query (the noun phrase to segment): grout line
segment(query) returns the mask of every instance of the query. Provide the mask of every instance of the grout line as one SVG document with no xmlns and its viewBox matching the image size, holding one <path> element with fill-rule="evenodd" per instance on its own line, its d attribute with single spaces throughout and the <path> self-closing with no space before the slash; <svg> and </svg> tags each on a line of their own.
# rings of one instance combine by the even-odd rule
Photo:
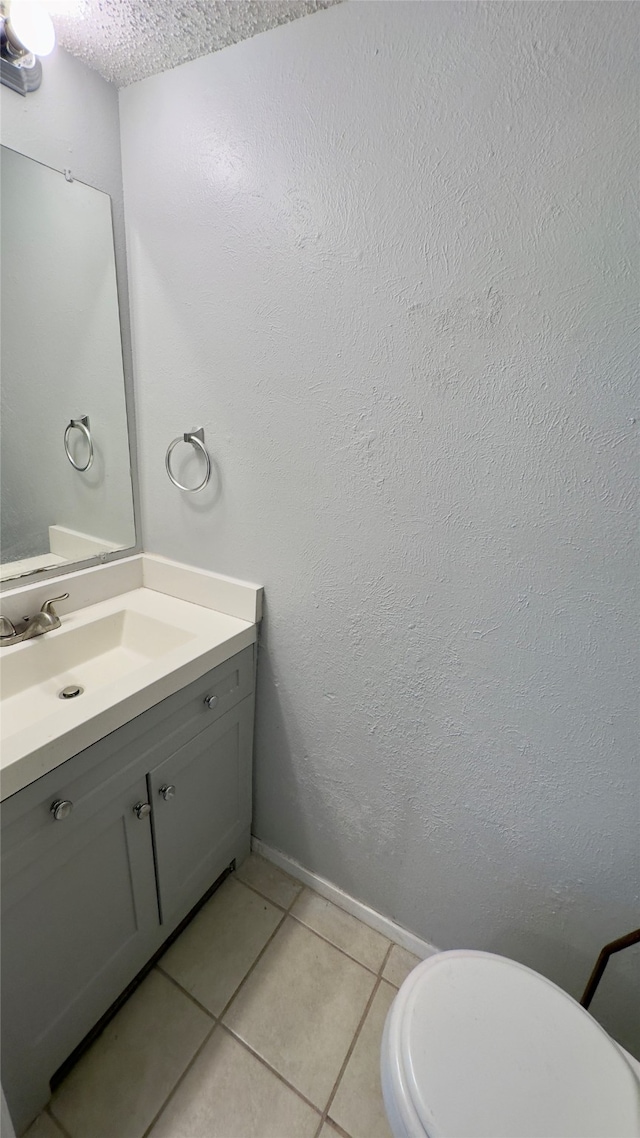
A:
<svg viewBox="0 0 640 1138">
<path fill-rule="evenodd" d="M 262 900 L 266 901 L 275 908 L 284 913 L 288 911 L 284 906 L 279 903 L 274 901 L 270 898 L 261 892 L 254 886 L 237 877 L 236 880 L 238 884 L 240 884 L 252 892 Z"/>
<path fill-rule="evenodd" d="M 61 1133 L 66 1138 L 71 1138 L 70 1132 L 66 1128 L 56 1117 L 51 1109 L 52 1098 L 41 1113 L 48 1115 L 48 1116 L 54 1125 Z"/>
<path fill-rule="evenodd" d="M 322 1130 L 325 1124 L 325 1120 L 323 1116 L 321 1116 L 319 1124 L 317 1129 L 313 1137 L 314 1138 L 319 1138 Z"/>
<path fill-rule="evenodd" d="M 236 876 L 235 880 L 258 895 L 261 899 L 265 900 L 275 907 L 284 912 L 289 912 L 305 887 L 302 883 L 290 878 L 291 883 L 296 887 L 297 891 L 295 895 L 287 907 L 274 900 L 266 894 L 262 892 L 258 887 L 246 881 L 237 875 L 238 871 L 236 869 Z M 272 863 L 267 862 L 273 869 Z"/>
<path fill-rule="evenodd" d="M 287 908 L 287 913 L 291 914 L 291 911 L 301 895 L 305 887 L 300 882 L 295 884 L 300 884 L 300 888 L 292 900 Z"/>
<path fill-rule="evenodd" d="M 286 919 L 286 914 L 283 910 L 281 918 L 262 948 L 249 968 L 220 1013 L 218 1019 L 221 1023 L 224 1016 L 249 977 L 252 973 L 279 931 Z"/>
<path fill-rule="evenodd" d="M 318 930 L 307 924 L 291 911 L 296 902 L 304 890 L 326 901 L 328 899 L 323 897 L 310 887 L 291 879 L 295 884 L 300 886 L 299 891 L 286 908 L 273 900 L 256 887 L 237 877 L 236 880 L 251 890 L 256 894 L 284 913 L 290 916 L 300 924 L 339 951 L 349 959 L 355 962 L 375 976 L 381 975 L 382 970 L 385 966 L 395 942 L 376 930 L 370 930 L 388 942 L 386 953 L 378 970 L 373 969 L 336 944 Z M 371 928 L 356 917 L 352 918 L 365 928 Z M 353 915 L 347 913 L 348 917 Z"/>
<path fill-rule="evenodd" d="M 217 1021 L 219 1027 L 226 1032 L 253 1056 L 285 1086 L 305 1102 L 319 1116 L 319 1126 L 315 1136 L 317 1138 L 327 1117 L 327 1113 L 355 1046 L 361 1030 L 381 981 L 381 973 L 385 966 L 393 947 L 393 941 L 389 943 L 377 973 L 293 915 L 291 909 L 299 897 L 299 892 L 291 901 L 289 907 L 285 909 L 245 882 L 240 882 L 282 913 L 281 918 L 261 950 L 219 1015 Z M 294 920 L 299 925 L 338 951 L 348 959 L 357 964 L 375 978 L 374 985 L 329 1098 L 324 1112 L 301 1092 L 222 1020 L 280 929 L 285 925 L 287 916 Z M 214 1019 L 214 1031 L 215 1027 L 215 1017 L 175 980 L 170 976 L 157 963 L 156 968 L 175 984 L 177 988 L 191 999 L 194 1004 Z M 186 1074 L 186 1070 L 152 1124 L 153 1125 Z M 334 1121 L 330 1120 L 342 1135 L 349 1137 Z M 148 1129 L 142 1137 L 147 1138 Z M 212 1036 L 210 1032 L 205 1043 Z"/>
<path fill-rule="evenodd" d="M 341 1138 L 351 1138 L 351 1136 L 340 1126 L 332 1119 L 323 1117 L 319 1129 L 314 1136 L 314 1138 L 319 1138 L 320 1135 L 325 1124 Z"/>
<path fill-rule="evenodd" d="M 437 947 L 359 899 L 350 895 L 334 883 L 313 872 L 282 851 L 270 846 L 253 834 L 252 839 L 252 852 L 273 865 L 289 877 L 304 884 L 308 888 L 394 943 L 415 955 L 420 959 L 425 959 L 439 952 Z"/>
<path fill-rule="evenodd" d="M 214 1021 L 206 1036 L 196 1051 L 157 1112 L 149 1125 L 143 1133 L 142 1138 L 147 1138 L 154 1126 L 174 1095 L 178 1088 L 182 1083 L 209 1041 L 217 1027 L 217 1023 Z"/>
<path fill-rule="evenodd" d="M 326 943 L 335 948 L 350 960 L 359 965 L 376 978 L 379 976 L 380 972 L 363 963 L 344 949 L 337 945 L 326 936 L 311 926 L 307 924 L 294 914 L 288 911 L 288 915 L 300 925 L 317 936 Z M 389 948 L 385 954 L 381 967 L 383 968 L 393 944 L 389 943 Z M 358 923 L 363 924 L 363 922 Z"/>
<path fill-rule="evenodd" d="M 304 887 L 300 882 L 301 887 L 286 908 L 273 900 L 252 885 L 236 877 L 237 881 L 269 904 L 281 914 L 279 921 L 246 973 L 217 1017 L 165 970 L 159 961 L 154 967 L 193 1004 L 212 1021 L 211 1028 L 171 1090 L 142 1136 L 147 1137 L 215 1031 L 217 1025 L 224 1030 L 252 1055 L 284 1085 L 299 1097 L 319 1116 L 319 1126 L 314 1138 L 318 1138 L 324 1122 L 328 1120 L 345 1138 L 350 1137 L 328 1114 L 329 1110 L 354 1049 L 376 993 L 382 981 L 382 973 L 395 944 L 382 934 L 377 934 L 390 942 L 377 972 L 354 957 L 315 929 L 306 924 L 291 912 Z M 291 917 L 296 923 L 338 951 L 349 960 L 358 965 L 376 979 L 374 985 L 326 1105 L 324 1112 L 290 1083 L 258 1053 L 221 1020 L 225 1015 L 279 931 L 285 925 L 287 916 Z M 52 1112 L 50 1101 L 43 1113 L 47 1113 L 64 1138 L 72 1137 Z M 315 891 L 307 886 L 308 891 L 314 895 Z"/>
<path fill-rule="evenodd" d="M 322 1118 L 326 1120 L 329 1116 L 329 1111 L 333 1102 L 342 1078 L 354 1050 L 364 1024 L 381 984 L 381 978 L 378 976 L 355 1032 L 349 1048 L 324 1110 Z M 331 1123 L 335 1120 L 330 1119 Z"/>
<path fill-rule="evenodd" d="M 394 946 L 393 942 L 390 942 L 389 947 L 386 953 L 378 972 L 378 976 L 382 977 L 385 968 L 389 960 L 392 951 Z"/>
<path fill-rule="evenodd" d="M 328 1119 L 327 1122 L 330 1126 L 334 1128 L 341 1137 L 342 1138 L 350 1138 L 347 1132 L 332 1119 Z"/>
<path fill-rule="evenodd" d="M 169 981 L 199 1009 L 207 1015 L 209 1019 L 217 1020 L 216 1016 L 190 993 L 183 985 L 157 963 L 155 968 L 163 977 Z"/>
<path fill-rule="evenodd" d="M 273 1067 L 241 1037 L 234 1032 L 230 1027 L 225 1024 L 220 1024 L 221 1029 L 225 1031 L 239 1044 L 255 1058 L 272 1074 L 284 1085 L 293 1092 L 300 1098 L 319 1115 L 320 1125 L 323 1121 L 321 1109 L 283 1076 L 277 1069 Z"/>
</svg>

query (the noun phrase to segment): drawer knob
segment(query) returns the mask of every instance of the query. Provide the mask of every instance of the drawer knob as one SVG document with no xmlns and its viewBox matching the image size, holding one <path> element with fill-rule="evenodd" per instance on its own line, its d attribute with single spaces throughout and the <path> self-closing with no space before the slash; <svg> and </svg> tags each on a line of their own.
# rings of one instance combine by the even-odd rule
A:
<svg viewBox="0 0 640 1138">
<path fill-rule="evenodd" d="M 52 803 L 50 808 L 53 818 L 57 821 L 66 819 L 70 814 L 73 808 L 73 803 L 69 800 L 57 800 Z"/>
<path fill-rule="evenodd" d="M 136 815 L 138 819 L 143 819 L 149 816 L 151 812 L 151 807 L 148 802 L 142 803 L 143 802 L 136 804 L 133 808 L 133 810 Z"/>
<path fill-rule="evenodd" d="M 218 703 L 218 695 L 212 695 L 211 696 L 207 696 L 204 700 L 205 705 L 210 709 L 214 709 Z"/>
<path fill-rule="evenodd" d="M 175 795 L 176 791 L 175 785 L 169 784 L 165 784 L 159 788 L 159 793 L 165 801 L 172 799 Z"/>
</svg>

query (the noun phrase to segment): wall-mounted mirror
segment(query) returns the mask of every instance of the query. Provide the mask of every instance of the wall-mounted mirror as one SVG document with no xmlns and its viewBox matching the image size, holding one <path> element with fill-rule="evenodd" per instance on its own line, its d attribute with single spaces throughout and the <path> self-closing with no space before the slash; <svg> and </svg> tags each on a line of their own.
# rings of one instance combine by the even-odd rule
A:
<svg viewBox="0 0 640 1138">
<path fill-rule="evenodd" d="M 110 196 L 3 146 L 1 150 L 1 305 L 0 550 L 0 579 L 4 580 L 96 557 L 107 559 L 135 545 L 133 498 Z"/>
</svg>

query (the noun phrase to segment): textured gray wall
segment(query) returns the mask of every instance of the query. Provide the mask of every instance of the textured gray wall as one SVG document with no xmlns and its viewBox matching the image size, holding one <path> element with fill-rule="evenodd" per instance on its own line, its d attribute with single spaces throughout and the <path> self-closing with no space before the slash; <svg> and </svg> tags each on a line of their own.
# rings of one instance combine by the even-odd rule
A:
<svg viewBox="0 0 640 1138">
<path fill-rule="evenodd" d="M 602 943 L 638 924 L 636 643 L 631 609 L 636 580 L 631 509 L 636 462 L 633 396 L 635 109 L 633 41 L 639 13 L 632 3 L 513 4 L 349 3 L 330 9 L 121 91 L 123 157 L 135 339 L 145 549 L 265 584 L 267 604 L 259 669 L 255 831 L 264 840 L 440 946 L 474 946 L 513 955 L 578 994 Z M 174 435 L 202 424 L 220 471 L 218 487 L 191 499 L 170 487 L 163 470 L 164 450 Z M 638 956 L 615 961 L 594 1011 L 637 1054 Z"/>
</svg>

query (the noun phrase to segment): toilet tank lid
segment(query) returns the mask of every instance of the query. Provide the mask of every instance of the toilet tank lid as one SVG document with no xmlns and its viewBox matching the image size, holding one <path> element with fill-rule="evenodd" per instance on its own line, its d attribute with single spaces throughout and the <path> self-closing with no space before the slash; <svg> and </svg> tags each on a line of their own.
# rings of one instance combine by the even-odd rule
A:
<svg viewBox="0 0 640 1138">
<path fill-rule="evenodd" d="M 496 955 L 468 950 L 438 953 L 418 966 L 402 986 L 393 1010 L 393 1033 L 407 1092 L 429 1138 L 611 1138 L 640 1138 L 640 1082 L 619 1048 L 588 1012 L 556 985 L 525 966 Z"/>
</svg>

